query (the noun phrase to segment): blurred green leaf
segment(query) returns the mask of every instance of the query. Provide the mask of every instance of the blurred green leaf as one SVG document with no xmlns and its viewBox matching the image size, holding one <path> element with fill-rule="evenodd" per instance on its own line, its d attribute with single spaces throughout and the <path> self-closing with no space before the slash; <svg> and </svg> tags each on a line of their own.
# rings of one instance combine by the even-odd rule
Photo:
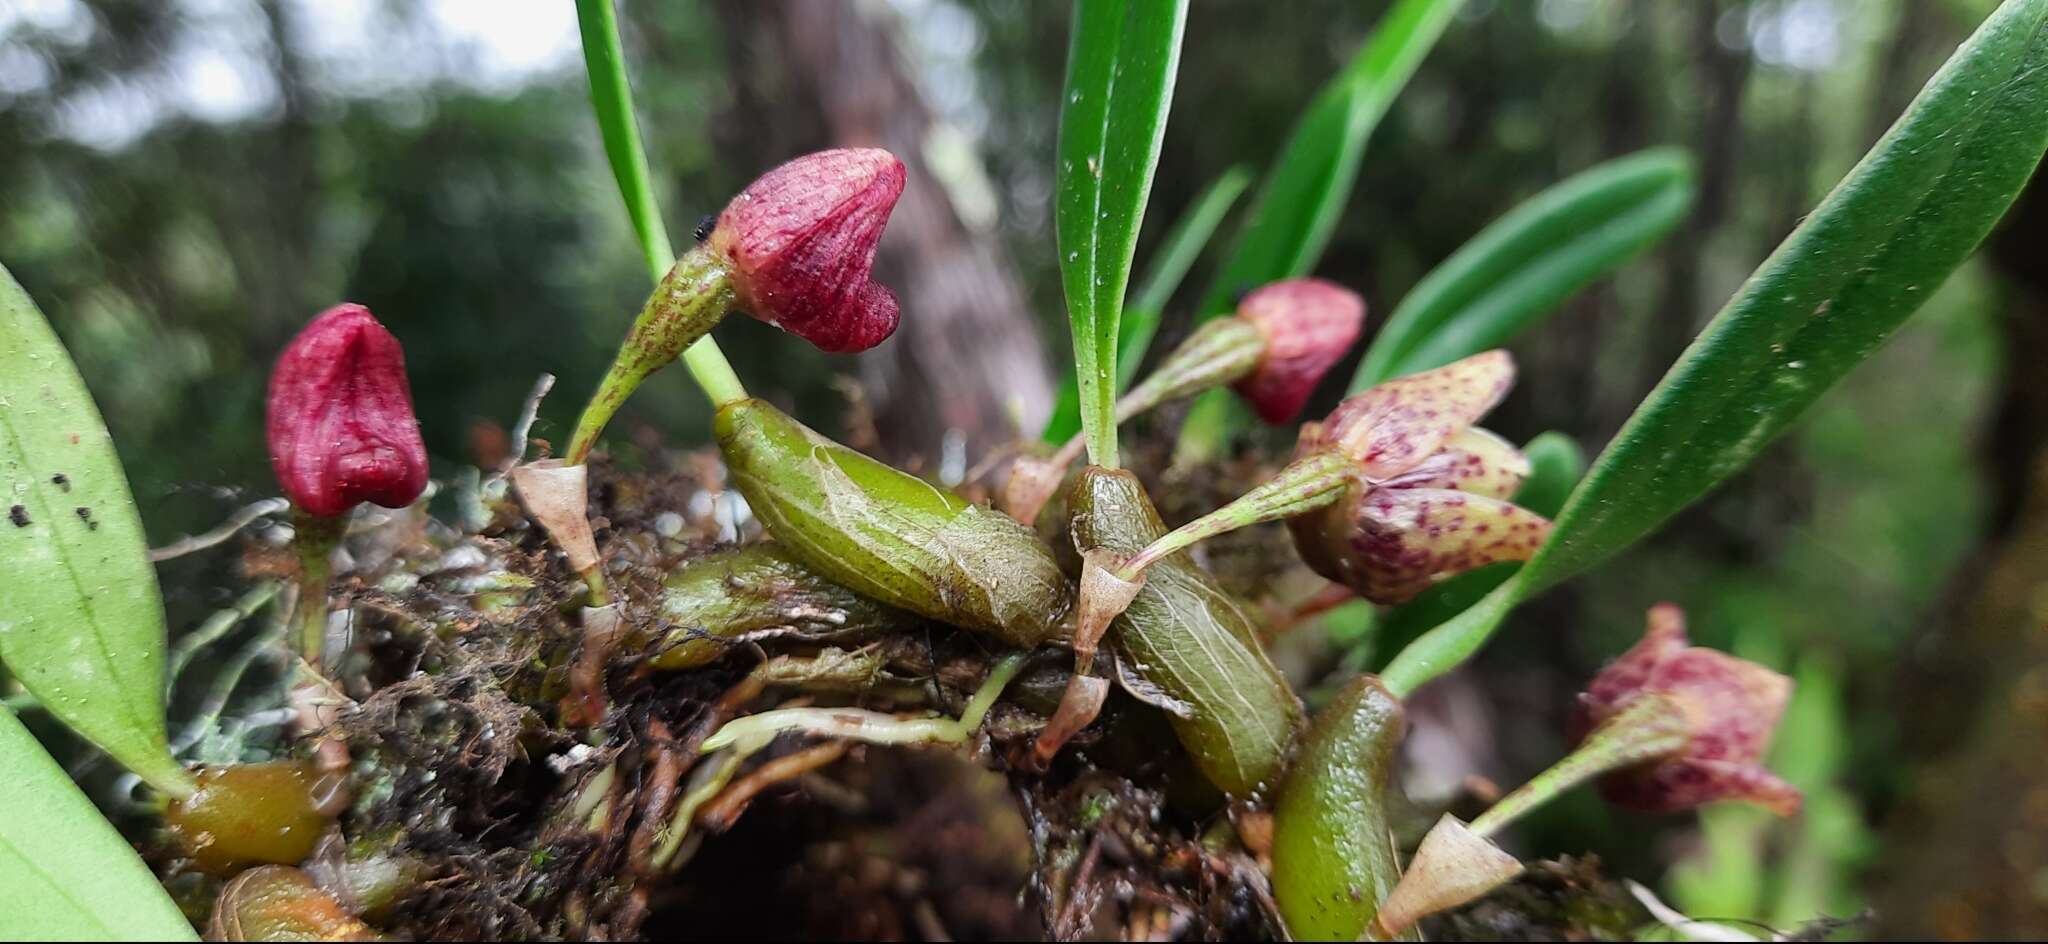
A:
<svg viewBox="0 0 2048 944">
<path fill-rule="evenodd" d="M 1195 313 L 1200 319 L 1229 311 L 1240 293 L 1279 280 L 1308 274 L 1317 264 L 1350 197 L 1368 137 L 1463 4 L 1463 0 L 1401 0 L 1384 15 L 1363 47 L 1319 93 L 1304 112 L 1263 181 L 1245 223 Z M 1245 413 L 1221 390 L 1200 397 L 1183 428 L 1176 461 L 1212 454 Z"/>
<path fill-rule="evenodd" d="M 1059 257 L 1072 328 L 1082 421 L 1093 462 L 1114 466 L 1117 460 L 1113 404 L 1116 397 L 1119 324 L 1135 248 L 1160 151 L 1172 95 L 1187 10 L 1186 0 L 1076 0 L 1058 139 L 1056 228 Z"/>
<path fill-rule="evenodd" d="M 141 860 L 12 713 L 0 707 L 0 938 L 15 940 L 198 940 L 189 923 Z"/>
<path fill-rule="evenodd" d="M 1461 615 L 1423 635 L 1389 665 L 1385 681 L 1400 694 L 1463 662 L 1482 645 L 1516 602 L 1593 566 L 1640 538 L 1746 464 L 1843 375 L 1878 348 L 1973 251 L 2017 195 L 2048 148 L 2048 0 L 2007 0 L 1950 58 L 1891 129 L 1749 279 L 1632 415 L 1571 497 L 1550 540 L 1517 576 Z"/>
<path fill-rule="evenodd" d="M 653 281 L 658 284 L 676 261 L 650 180 L 650 170 L 633 111 L 630 83 L 626 75 L 613 0 L 576 0 L 580 38 L 595 113 L 607 156 Z M 692 342 L 680 358 L 693 379 L 715 405 L 746 397 L 746 391 L 713 337 L 707 334 Z"/>
<path fill-rule="evenodd" d="M 1154 336 L 1166 305 L 1226 214 L 1250 182 L 1250 171 L 1241 166 L 1232 168 L 1208 186 L 1168 231 L 1151 261 L 1148 271 L 1124 312 L 1119 329 L 1116 390 L 1120 393 L 1131 385 Z M 1056 408 L 1042 435 L 1048 443 L 1063 444 L 1080 429 L 1078 374 L 1068 374 L 1056 398 Z"/>
<path fill-rule="evenodd" d="M 1347 204 L 1369 135 L 1462 5 L 1463 0 L 1400 0 L 1383 18 L 1365 44 L 1336 77 L 1322 89 L 1303 114 L 1262 183 L 1250 215 L 1196 313 L 1203 318 L 1230 310 L 1238 293 L 1278 280 L 1307 274 L 1317 264 Z"/>
<path fill-rule="evenodd" d="M 163 703 L 166 631 L 157 582 L 124 472 L 93 400 L 53 329 L 10 273 L 0 267 L 0 504 L 7 505 L 0 541 L 0 659 L 48 711 L 158 789 L 175 794 L 189 792 L 190 778 L 168 750 Z"/>
<path fill-rule="evenodd" d="M 1350 386 L 1355 393 L 1388 379 L 1439 366 L 1502 345 L 1543 318 L 1574 293 L 1629 260 L 1670 231 L 1690 209 L 1695 195 L 1694 169 L 1688 155 L 1676 149 L 1653 149 L 1605 162 L 1549 187 L 1502 216 L 1424 277 L 1403 300 L 1374 339 Z"/>
<path fill-rule="evenodd" d="M 591 98 L 606 153 L 651 274 L 657 282 L 676 261 L 650 182 L 650 171 L 631 106 L 631 90 L 622 57 L 613 0 L 576 0 L 582 46 L 591 92 Z"/>
</svg>

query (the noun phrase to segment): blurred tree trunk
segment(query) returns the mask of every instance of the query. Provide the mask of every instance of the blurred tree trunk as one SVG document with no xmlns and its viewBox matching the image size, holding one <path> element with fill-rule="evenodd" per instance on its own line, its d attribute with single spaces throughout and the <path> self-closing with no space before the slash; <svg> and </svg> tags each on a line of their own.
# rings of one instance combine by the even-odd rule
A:
<svg viewBox="0 0 2048 944">
<path fill-rule="evenodd" d="M 753 0 L 723 0 L 717 9 L 728 33 L 735 107 L 723 125 L 721 149 L 761 166 L 826 146 L 879 146 L 891 150 L 909 166 L 908 184 L 881 246 L 876 276 L 899 294 L 905 316 L 895 338 L 860 358 L 860 373 L 887 453 L 935 455 L 949 430 L 964 434 L 969 460 L 1017 435 L 1017 419 L 1033 428 L 1050 412 L 1051 390 L 1044 352 L 1017 279 L 994 234 L 968 225 L 943 185 L 944 174 L 960 172 L 930 165 L 926 155 L 935 122 L 897 45 L 895 13 L 875 3 L 760 3 Z"/>
<path fill-rule="evenodd" d="M 2048 269 L 2041 266 L 2040 248 L 2048 238 L 2048 180 L 2038 175 L 2004 221 L 1985 253 L 2013 294 L 2003 313 L 2005 370 L 1983 459 L 1992 494 L 1992 534 L 1962 573 L 1945 620 L 1921 634 L 1897 684 L 1911 710 L 1899 714 L 1909 772 L 1905 795 L 1888 822 L 1876 929 L 1878 938 L 2048 939 L 2048 903 L 2040 878 L 2048 873 L 2048 766 L 2042 763 L 2043 744 L 2048 744 L 2048 632 L 2042 601 L 2048 601 L 2048 377 L 2037 366 L 2048 361 Z"/>
</svg>

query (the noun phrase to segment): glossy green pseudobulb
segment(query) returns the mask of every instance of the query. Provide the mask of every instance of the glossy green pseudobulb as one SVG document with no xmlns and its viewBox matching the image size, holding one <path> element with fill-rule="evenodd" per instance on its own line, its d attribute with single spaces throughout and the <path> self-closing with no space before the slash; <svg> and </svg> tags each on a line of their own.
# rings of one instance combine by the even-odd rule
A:
<svg viewBox="0 0 2048 944">
<path fill-rule="evenodd" d="M 1032 647 L 1054 636 L 1073 595 L 1048 546 L 1013 519 L 826 439 L 759 399 L 746 399 L 722 405 L 715 419 L 715 432 L 735 485 L 769 532 L 792 558 L 825 578 L 873 600 L 957 626 L 988 633 L 1016 646 Z"/>
<path fill-rule="evenodd" d="M 729 647 L 720 641 L 759 630 L 788 626 L 809 639 L 842 641 L 864 637 L 885 626 L 903 625 L 916 617 L 882 606 L 828 580 L 799 563 L 780 545 L 766 542 L 696 558 L 664 578 L 659 615 L 675 627 L 648 664 L 667 671 L 689 668 L 713 661 Z"/>
<path fill-rule="evenodd" d="M 1290 932 L 1296 940 L 1357 940 L 1376 914 L 1379 904 L 1400 879 L 1400 864 L 1386 815 L 1385 802 L 1393 758 L 1405 728 L 1403 706 L 1371 675 L 1357 677 L 1315 718 L 1277 800 L 1273 853 L 1273 893 Z"/>
<path fill-rule="evenodd" d="M 1225 792 L 1240 798 L 1264 793 L 1277 783 L 1301 719 L 1301 704 L 1265 653 L 1242 609 L 1182 552 L 1153 564 L 1137 597 L 1111 626 L 1117 650 L 1127 669 L 1177 703 L 1170 710 L 1174 730 L 1205 776 Z M 1135 476 L 1127 472 L 1091 467 L 1078 476 L 1071 499 L 1074 542 L 1081 548 L 1103 547 L 1128 556 L 1168 532 Z"/>
</svg>

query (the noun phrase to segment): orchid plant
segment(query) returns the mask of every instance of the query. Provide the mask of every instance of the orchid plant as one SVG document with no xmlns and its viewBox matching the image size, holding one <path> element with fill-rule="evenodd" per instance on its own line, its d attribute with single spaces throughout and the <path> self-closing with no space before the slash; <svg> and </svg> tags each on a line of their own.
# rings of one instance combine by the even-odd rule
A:
<svg viewBox="0 0 2048 944">
<path fill-rule="evenodd" d="M 1796 811 L 1799 794 L 1759 765 L 1791 684 L 1768 668 L 1688 645 L 1676 606 L 1652 609 L 1649 634 L 1587 687 L 1569 756 L 1469 824 L 1446 816 L 1404 865 L 1388 821 L 1408 698 L 1476 654 L 1517 604 L 1623 550 L 1739 469 L 1899 326 L 1987 234 L 2048 149 L 2048 0 L 2006 0 L 1953 56 L 1891 130 L 1764 263 L 1653 390 L 1581 480 L 1476 424 L 1511 392 L 1515 364 L 1504 348 L 1569 294 L 1649 245 L 1683 214 L 1691 188 L 1684 158 L 1656 151 L 1587 172 L 1509 215 L 1419 285 L 1374 332 L 1356 291 L 1309 275 L 1345 202 L 1371 128 L 1458 10 L 1458 0 L 1399 0 L 1356 59 L 1312 102 L 1263 181 L 1184 342 L 1136 378 L 1163 301 L 1131 310 L 1125 300 L 1173 94 L 1187 0 L 1077 0 L 1060 122 L 1055 231 L 1075 354 L 1071 415 L 1011 467 L 1000 510 L 840 444 L 746 391 L 711 334 L 738 310 L 835 354 L 881 345 L 908 313 L 871 272 L 878 242 L 907 179 L 903 162 L 876 148 L 795 155 L 735 195 L 700 239 L 676 254 L 654 204 L 610 0 L 578 0 L 594 106 L 655 286 L 559 456 L 524 457 L 476 487 L 474 523 L 442 529 L 481 555 L 517 542 L 575 589 L 520 597 L 502 580 L 474 599 L 575 626 L 567 643 L 531 656 L 549 669 L 524 709 L 576 734 L 544 741 L 561 786 L 552 831 L 619 875 L 603 896 L 575 899 L 576 930 L 631 931 L 657 885 L 764 788 L 834 762 L 853 744 L 991 745 L 987 760 L 1029 785 L 1153 725 L 1192 802 L 1224 826 L 1199 847 L 1253 864 L 1272 891 L 1260 934 L 1335 939 L 1412 934 L 1417 920 L 1495 889 L 1522 868 L 1490 838 L 1534 805 L 1591 778 L 1617 806 L 1669 813 L 1728 798 Z M 332 566 L 358 504 L 419 508 L 430 482 L 398 343 L 365 308 L 343 304 L 316 317 L 276 361 L 269 402 L 269 446 L 299 551 L 292 611 L 297 759 L 190 769 L 164 733 L 164 621 L 131 498 L 91 399 L 27 294 L 0 278 L 0 356 L 25 359 L 0 372 L 0 476 L 19 498 L 0 534 L 0 658 L 39 704 L 147 783 L 177 858 L 215 883 L 202 910 L 220 939 L 365 939 L 379 907 L 422 885 L 393 838 L 340 818 L 357 796 L 391 789 L 350 759 L 351 702 L 328 629 L 330 608 L 356 605 Z M 193 929 L 154 877 L 5 708 L 0 710 L 0 935 L 189 938 Z M 646 378 L 680 360 L 708 398 L 727 482 L 758 518 L 765 540 L 692 559 L 655 581 L 631 566 L 637 550 L 592 517 L 590 481 L 608 423 Z M 1356 674 L 1313 715 L 1266 650 L 1261 622 L 1189 552 L 1200 540 L 1269 520 L 1285 522 L 1304 565 L 1332 586 L 1319 600 L 1358 597 L 1394 616 L 1443 601 L 1452 585 L 1483 576 L 1476 600 L 1408 642 L 1378 675 Z M 1343 402 L 1298 430 L 1293 459 L 1215 511 L 1169 528 L 1147 491 L 1163 469 L 1125 468 L 1117 426 L 1168 401 L 1198 397 L 1177 454 L 1195 462 L 1228 444 L 1237 416 L 1226 387 L 1265 423 L 1288 425 L 1364 334 L 1373 337 Z M 691 671 L 731 684 L 684 715 L 628 717 L 620 703 L 661 699 L 648 676 Z M 1198 254 L 1241 184 L 1219 187 L 1165 249 L 1169 257 Z M 897 710 L 812 700 L 893 677 Z M 892 640 L 935 633 L 972 655 L 914 663 Z M 1056 935 L 1086 871 L 1044 886 Z M 1144 297 L 1172 298 L 1183 262 Z"/>
</svg>

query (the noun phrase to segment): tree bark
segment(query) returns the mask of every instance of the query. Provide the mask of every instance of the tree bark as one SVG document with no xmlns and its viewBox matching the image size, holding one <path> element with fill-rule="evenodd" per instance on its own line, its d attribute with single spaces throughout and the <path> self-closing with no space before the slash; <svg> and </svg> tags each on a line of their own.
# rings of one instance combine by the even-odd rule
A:
<svg viewBox="0 0 2048 944">
<path fill-rule="evenodd" d="M 1016 276 L 992 232 L 979 230 L 964 221 L 925 154 L 936 122 L 897 48 L 897 25 L 887 7 L 866 3 L 767 3 L 727 0 L 718 9 L 731 41 L 735 107 L 725 126 L 732 144 L 760 164 L 831 146 L 879 146 L 891 150 L 909 166 L 908 185 L 886 232 L 877 261 L 877 278 L 897 292 L 905 316 L 895 338 L 859 358 L 859 369 L 885 453 L 939 456 L 950 433 L 963 435 L 968 461 L 1017 435 L 1019 423 L 1032 432 L 1050 411 L 1052 391 L 1045 355 Z"/>
</svg>

